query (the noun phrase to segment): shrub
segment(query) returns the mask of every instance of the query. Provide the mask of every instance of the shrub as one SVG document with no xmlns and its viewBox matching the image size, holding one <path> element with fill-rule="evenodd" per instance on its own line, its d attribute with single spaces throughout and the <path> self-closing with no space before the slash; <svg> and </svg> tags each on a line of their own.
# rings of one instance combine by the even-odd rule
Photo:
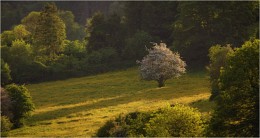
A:
<svg viewBox="0 0 260 138">
<path fill-rule="evenodd" d="M 98 130 L 97 135 L 99 137 L 111 137 L 109 136 L 116 137 L 128 137 L 145 136 L 146 134 L 144 127 L 145 129 L 145 123 L 148 123 L 149 119 L 151 115 L 150 113 L 135 112 L 125 115 L 123 114 L 119 115 L 119 117 L 114 120 L 110 120 L 102 127 Z"/>
<path fill-rule="evenodd" d="M 186 106 L 177 104 L 173 107 L 167 107 L 162 109 L 146 124 L 146 128 L 147 136 L 152 137 L 181 137 L 194 137 L 203 136 L 203 134 L 205 126 L 202 119 L 201 114 L 200 112 L 193 108 Z"/>
<path fill-rule="evenodd" d="M 20 86 L 13 84 L 11 84 L 6 86 L 6 90 L 11 99 L 12 103 L 12 109 L 13 117 L 12 122 L 14 123 L 14 127 L 20 127 L 24 124 L 23 120 L 27 117 L 30 116 L 31 111 L 35 110 L 34 109 L 34 105 L 32 102 L 32 100 L 30 94 L 28 90 L 25 86 Z"/>
<path fill-rule="evenodd" d="M 209 50 L 210 65 L 207 68 L 210 76 L 211 88 L 211 95 L 210 100 L 212 100 L 217 96 L 219 95 L 219 91 L 218 82 L 220 74 L 220 69 L 226 65 L 226 60 L 229 53 L 233 53 L 233 49 L 229 46 L 231 45 L 227 45 L 223 47 L 222 47 L 219 45 L 214 45 L 216 46 L 212 46 Z"/>
<path fill-rule="evenodd" d="M 66 55 L 71 56 L 71 55 L 78 58 L 83 58 L 86 50 L 85 45 L 86 45 L 85 43 L 87 42 L 82 41 L 84 42 L 80 42 L 79 40 L 72 41 L 66 40 L 65 43 L 64 52 L 62 52 Z"/>
<path fill-rule="evenodd" d="M 180 56 L 178 53 L 174 53 L 169 49 L 168 49 L 164 43 L 160 43 L 158 46 L 155 42 L 155 47 L 154 45 L 153 49 L 148 50 L 149 54 L 143 58 L 141 62 L 139 61 L 136 62 L 141 64 L 139 68 L 141 76 L 142 79 L 147 80 L 154 80 L 158 82 L 158 86 L 162 88 L 165 84 L 165 81 L 173 77 L 178 77 L 182 74 L 185 73 L 186 69 L 185 68 L 186 64 L 185 62 L 181 60 Z"/>
<path fill-rule="evenodd" d="M 9 118 L 5 116 L 1 116 L 1 137 L 5 137 L 8 136 L 8 132 L 11 128 L 12 127 L 12 123 L 10 122 Z"/>
<path fill-rule="evenodd" d="M 168 107 L 152 112 L 138 112 L 130 113 L 126 115 L 120 115 L 117 119 L 108 121 L 105 125 L 98 130 L 97 136 L 102 137 L 111 137 L 109 136 L 116 137 L 153 137 L 164 136 L 162 137 L 171 136 L 199 136 L 203 136 L 204 132 L 205 125 L 202 118 L 200 113 L 195 109 L 182 105 L 177 104 L 173 107 Z"/>
<path fill-rule="evenodd" d="M 220 81 L 220 95 L 216 101 L 217 105 L 214 113 L 210 122 L 210 127 L 209 136 L 248 137 L 259 137 L 259 40 L 255 39 L 244 43 L 241 48 L 236 49 L 234 53 L 229 56 L 227 62 L 227 66 L 221 70 Z"/>
</svg>

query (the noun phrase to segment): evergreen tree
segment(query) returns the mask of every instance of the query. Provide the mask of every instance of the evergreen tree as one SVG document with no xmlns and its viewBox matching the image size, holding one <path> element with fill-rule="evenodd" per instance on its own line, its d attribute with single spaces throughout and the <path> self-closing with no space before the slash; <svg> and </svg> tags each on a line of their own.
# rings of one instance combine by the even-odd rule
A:
<svg viewBox="0 0 260 138">
<path fill-rule="evenodd" d="M 39 17 L 38 23 L 36 27 L 36 31 L 34 35 L 34 40 L 35 52 L 39 53 L 40 54 L 44 54 L 50 56 L 51 59 L 55 58 L 58 53 L 61 52 L 62 48 L 63 47 L 65 38 L 66 38 L 65 25 L 58 15 L 58 11 L 56 5 L 52 3 L 48 3 L 43 9 L 40 14 L 40 19 Z"/>
</svg>

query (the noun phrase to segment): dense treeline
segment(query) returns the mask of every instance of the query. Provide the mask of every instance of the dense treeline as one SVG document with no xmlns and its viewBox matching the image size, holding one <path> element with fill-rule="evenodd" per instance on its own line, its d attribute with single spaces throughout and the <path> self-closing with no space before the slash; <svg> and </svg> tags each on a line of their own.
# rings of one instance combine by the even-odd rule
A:
<svg viewBox="0 0 260 138">
<path fill-rule="evenodd" d="M 39 1 L 2 1 L 1 4 L 1 20 L 2 18 L 1 27 L 2 31 L 9 30 L 15 25 L 19 24 L 23 18 L 27 15 L 32 11 L 40 11 L 44 5 L 49 2 Z M 108 2 L 102 1 L 74 1 L 72 5 L 71 2 L 67 1 L 56 1 L 56 6 L 65 11 L 71 11 L 75 16 L 75 21 L 82 25 L 84 25 L 86 21 L 86 18 L 88 18 L 92 16 L 96 11 L 101 11 L 108 14 L 109 6 L 112 2 L 106 1 Z"/>
<path fill-rule="evenodd" d="M 13 11 L 9 8 L 17 7 L 17 3 L 13 2 L 5 2 L 3 11 L 9 11 L 2 14 L 3 25 L 9 24 L 13 26 L 11 30 L 2 31 L 1 40 L 2 59 L 8 67 L 13 81 L 21 83 L 56 79 L 60 79 L 68 77 L 92 74 L 134 65 L 136 60 L 140 60 L 148 52 L 145 50 L 153 45 L 149 42 L 164 42 L 169 46 L 171 50 L 179 52 L 187 63 L 188 69 L 197 68 L 203 68 L 208 62 L 208 50 L 212 45 L 221 44 L 219 45 L 231 44 L 231 47 L 239 47 L 242 43 L 250 38 L 255 38 L 259 34 L 258 27 L 259 8 L 257 2 L 184 2 L 171 1 L 167 2 L 105 2 L 96 6 L 97 2 L 75 2 L 69 11 L 63 9 L 68 9 L 69 2 L 54 2 L 48 6 L 43 6 L 48 2 L 28 2 L 23 4 L 18 8 Z M 80 11 L 84 5 L 93 5 L 89 10 L 84 12 Z M 81 18 L 87 15 L 92 17 L 85 19 L 83 24 Z M 94 12 L 98 9 L 104 12 Z M 15 14 L 19 10 L 20 14 Z M 20 16 L 14 18 L 13 15 Z M 3 27 L 4 30 L 9 27 Z M 9 16 L 10 20 L 6 20 Z"/>
</svg>

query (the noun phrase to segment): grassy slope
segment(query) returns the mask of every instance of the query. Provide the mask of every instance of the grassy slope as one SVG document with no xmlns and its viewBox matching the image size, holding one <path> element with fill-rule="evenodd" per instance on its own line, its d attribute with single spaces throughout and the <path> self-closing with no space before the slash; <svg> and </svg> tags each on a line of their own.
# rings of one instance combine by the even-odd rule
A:
<svg viewBox="0 0 260 138">
<path fill-rule="evenodd" d="M 177 79 L 173 79 L 166 81 L 166 87 L 162 88 L 157 88 L 157 83 L 153 81 L 148 82 L 140 80 L 138 72 L 136 68 L 132 68 L 125 71 L 114 72 L 93 76 L 69 79 L 64 81 L 58 81 L 29 85 L 27 86 L 31 92 L 36 109 L 31 118 L 26 121 L 27 126 L 10 132 L 10 136 L 93 136 L 99 127 L 103 125 L 107 120 L 111 119 L 121 113 L 125 113 L 135 111 L 153 110 L 175 102 L 189 104 L 200 109 L 207 114 L 210 110 L 213 104 L 207 101 L 210 94 L 209 89 L 209 84 L 208 79 L 205 73 L 189 73 Z"/>
</svg>

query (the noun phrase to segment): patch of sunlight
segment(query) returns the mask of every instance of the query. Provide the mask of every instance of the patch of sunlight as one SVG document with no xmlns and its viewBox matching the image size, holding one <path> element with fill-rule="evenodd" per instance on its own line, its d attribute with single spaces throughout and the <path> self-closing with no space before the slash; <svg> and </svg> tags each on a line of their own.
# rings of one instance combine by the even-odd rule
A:
<svg viewBox="0 0 260 138">
<path fill-rule="evenodd" d="M 119 95 L 121 96 L 117 96 L 108 98 L 102 98 L 89 101 L 87 101 L 75 104 L 64 105 L 58 106 L 52 106 L 45 108 L 36 109 L 34 113 L 32 114 L 35 114 L 33 115 L 42 113 L 46 112 L 53 111 L 61 109 L 65 109 L 77 107 L 82 106 L 88 105 L 103 101 L 116 99 L 122 97 L 123 97 L 123 95 Z"/>
</svg>

